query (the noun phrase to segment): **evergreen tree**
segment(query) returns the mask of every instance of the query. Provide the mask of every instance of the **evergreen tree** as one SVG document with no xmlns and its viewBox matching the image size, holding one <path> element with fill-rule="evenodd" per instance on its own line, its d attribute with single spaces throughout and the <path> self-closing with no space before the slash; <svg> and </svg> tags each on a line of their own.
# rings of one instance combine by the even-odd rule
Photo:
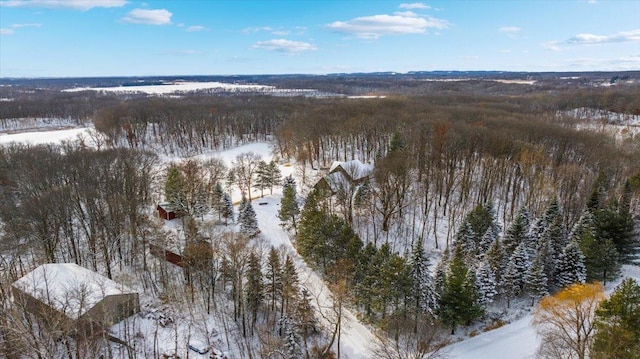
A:
<svg viewBox="0 0 640 359">
<path fill-rule="evenodd" d="M 429 260 L 425 253 L 421 237 L 415 243 L 412 249 L 410 262 L 411 270 L 411 277 L 413 285 L 413 289 L 412 291 L 416 305 L 416 309 L 434 314 L 438 303 L 438 296 L 434 287 L 434 283 L 428 268 L 429 266 Z"/>
<path fill-rule="evenodd" d="M 297 191 L 296 188 L 297 185 L 295 180 L 292 175 L 290 175 L 285 177 L 282 184 L 283 188 L 283 189 L 289 186 L 291 186 L 295 188 L 293 189 Z"/>
<path fill-rule="evenodd" d="M 166 182 L 165 183 L 165 200 L 171 204 L 174 209 L 178 209 L 185 200 L 184 187 L 184 179 L 182 174 L 178 166 L 174 165 L 170 165 L 168 169 Z"/>
<path fill-rule="evenodd" d="M 265 288 L 266 299 L 271 303 L 271 311 L 275 313 L 276 308 L 276 304 L 282 295 L 282 266 L 280 256 L 275 248 L 271 247 L 268 255 L 266 267 L 265 278 L 266 279 Z"/>
<path fill-rule="evenodd" d="M 277 185 L 281 180 L 281 172 L 277 164 L 274 160 L 271 160 L 268 165 L 268 182 L 270 190 L 270 194 L 272 194 L 273 188 L 273 186 Z"/>
<path fill-rule="evenodd" d="M 210 201 L 211 205 L 212 208 L 217 212 L 219 217 L 219 221 L 222 217 L 222 213 L 223 197 L 224 193 L 221 185 L 220 182 L 216 182 L 214 189 L 211 193 Z"/>
<path fill-rule="evenodd" d="M 233 204 L 231 198 L 228 193 L 224 193 L 222 196 L 221 202 L 220 211 L 221 216 L 225 219 L 225 225 L 227 225 L 229 220 L 232 222 L 234 221 L 234 213 Z"/>
<path fill-rule="evenodd" d="M 501 282 L 508 263 L 508 259 L 504 250 L 502 242 L 499 238 L 492 243 L 490 249 L 486 252 L 485 259 L 489 265 L 496 282 L 499 283 Z"/>
<path fill-rule="evenodd" d="M 478 294 L 475 286 L 475 282 L 469 274 L 469 269 L 466 264 L 462 247 L 460 245 L 456 245 L 453 252 L 440 296 L 440 301 L 438 313 L 443 323 L 451 328 L 451 333 L 454 334 L 457 326 L 461 324 L 468 324 L 483 313 L 482 309 L 478 304 Z"/>
<path fill-rule="evenodd" d="M 508 276 L 510 277 L 508 281 L 514 286 L 513 291 L 516 295 L 523 293 L 525 281 L 525 277 L 531 263 L 524 243 L 523 241 L 516 249 L 510 257 L 507 267 Z"/>
<path fill-rule="evenodd" d="M 377 248 L 370 241 L 363 249 L 361 257 L 360 255 L 361 260 L 355 262 L 355 273 L 354 278 L 356 298 L 357 303 L 363 308 L 366 316 L 370 318 L 373 316 L 373 298 L 374 286 L 379 276 L 379 268 L 375 267 L 373 259 L 376 258 Z"/>
<path fill-rule="evenodd" d="M 465 220 L 462 224 L 459 230 L 456 234 L 454 238 L 454 245 L 460 247 L 464 254 L 466 259 L 470 261 L 473 261 L 478 253 L 476 245 L 476 238 L 477 236 L 473 229 L 471 223 Z"/>
<path fill-rule="evenodd" d="M 591 359 L 636 359 L 640 353 L 640 286 L 633 278 L 627 278 L 614 290 L 609 299 L 604 300 L 596 311 L 595 324 L 596 331 L 591 352 Z"/>
<path fill-rule="evenodd" d="M 529 212 L 523 206 L 519 211 L 515 219 L 507 229 L 503 239 L 503 246 L 506 257 L 510 257 L 520 243 L 527 241 L 528 234 L 530 230 L 530 221 L 531 221 Z"/>
<path fill-rule="evenodd" d="M 618 253 L 612 240 L 608 238 L 602 238 L 598 239 L 591 231 L 585 231 L 579 243 L 580 248 L 584 255 L 584 260 L 587 276 L 586 281 L 601 280 L 605 285 L 608 280 L 612 280 L 618 277 L 620 268 L 618 261 Z"/>
<path fill-rule="evenodd" d="M 252 333 L 257 319 L 257 313 L 263 302 L 264 298 L 264 286 L 262 273 L 260 259 L 254 252 L 251 252 L 249 257 L 246 275 L 245 298 L 247 311 L 251 314 L 251 324 L 250 328 Z"/>
<path fill-rule="evenodd" d="M 317 320 L 315 316 L 315 310 L 312 304 L 312 297 L 311 293 L 307 289 L 303 287 L 300 292 L 299 299 L 297 305 L 295 314 L 300 326 L 302 336 L 305 342 L 305 347 L 307 338 L 318 330 L 318 324 Z"/>
<path fill-rule="evenodd" d="M 292 258 L 289 256 L 287 256 L 282 270 L 282 305 L 281 310 L 288 315 L 292 313 L 290 306 L 298 301 L 299 287 L 299 280 L 296 268 Z"/>
<path fill-rule="evenodd" d="M 284 316 L 279 321 L 280 331 L 284 338 L 285 359 L 297 359 L 302 358 L 301 337 L 298 327 L 293 319 L 287 316 Z"/>
<path fill-rule="evenodd" d="M 369 178 L 367 177 L 358 188 L 355 195 L 354 204 L 355 208 L 362 208 L 366 206 L 372 194 L 371 184 Z"/>
<path fill-rule="evenodd" d="M 282 223 L 281 224 L 286 227 L 291 227 L 296 229 L 296 219 L 300 212 L 297 200 L 296 188 L 295 185 L 287 185 L 283 187 L 283 196 L 281 200 L 281 204 L 280 208 L 278 212 L 278 216 Z"/>
<path fill-rule="evenodd" d="M 261 197 L 265 196 L 264 195 L 264 189 L 271 187 L 271 175 L 270 171 L 269 166 L 264 160 L 259 160 L 255 173 L 255 181 L 253 185 L 255 189 L 259 189 L 261 192 Z"/>
<path fill-rule="evenodd" d="M 486 307 L 486 305 L 493 302 L 494 298 L 498 293 L 495 278 L 488 262 L 485 259 L 482 263 L 479 269 L 476 273 L 475 283 L 479 296 L 478 302 L 482 307 Z"/>
<path fill-rule="evenodd" d="M 619 255 L 618 259 L 620 263 L 630 263 L 638 257 L 640 247 L 640 243 L 634 235 L 634 224 L 631 212 L 629 210 L 627 205 L 621 206 L 616 201 L 612 201 L 608 206 L 595 212 L 596 236 L 601 241 L 608 239 L 614 244 Z"/>
<path fill-rule="evenodd" d="M 244 206 L 241 205 L 241 210 L 238 217 L 238 221 L 240 225 L 240 232 L 245 235 L 249 237 L 254 237 L 260 232 L 258 227 L 257 218 L 255 211 L 252 206 L 251 202 L 245 202 Z"/>
<path fill-rule="evenodd" d="M 532 305 L 539 299 L 549 294 L 548 288 L 547 277 L 545 270 L 545 262 L 543 253 L 541 251 L 534 259 L 525 279 L 525 288 L 532 299 Z"/>
<path fill-rule="evenodd" d="M 563 288 L 575 283 L 585 283 L 586 279 L 586 269 L 584 263 L 584 256 L 577 242 L 573 240 L 564 248 L 560 261 L 558 271 L 558 284 Z"/>
</svg>

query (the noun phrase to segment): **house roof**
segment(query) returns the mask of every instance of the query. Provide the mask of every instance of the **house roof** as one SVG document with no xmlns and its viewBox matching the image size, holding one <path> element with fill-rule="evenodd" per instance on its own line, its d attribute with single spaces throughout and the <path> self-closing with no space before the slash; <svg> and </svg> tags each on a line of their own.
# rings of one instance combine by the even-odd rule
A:
<svg viewBox="0 0 640 359">
<path fill-rule="evenodd" d="M 351 160 L 353 161 L 341 162 L 337 161 L 333 162 L 330 168 L 329 172 L 334 173 L 340 166 L 344 172 L 349 176 L 350 176 L 353 181 L 357 181 L 364 178 L 368 176 L 373 172 L 374 166 L 371 164 L 362 163 L 361 161 L 357 160 Z"/>
<path fill-rule="evenodd" d="M 341 172 L 333 172 L 324 177 L 332 192 L 336 193 L 341 189 L 349 188 L 351 181 Z"/>
<path fill-rule="evenodd" d="M 59 263 L 55 264 L 45 264 L 41 265 L 20 279 L 13 283 L 13 286 L 61 312 L 73 319 L 78 319 L 107 296 L 134 293 L 131 289 L 90 270 L 72 263 Z"/>
<path fill-rule="evenodd" d="M 158 207 L 162 208 L 164 211 L 169 212 L 173 212 L 175 211 L 174 207 L 171 203 L 167 202 L 163 202 L 158 204 Z"/>
</svg>

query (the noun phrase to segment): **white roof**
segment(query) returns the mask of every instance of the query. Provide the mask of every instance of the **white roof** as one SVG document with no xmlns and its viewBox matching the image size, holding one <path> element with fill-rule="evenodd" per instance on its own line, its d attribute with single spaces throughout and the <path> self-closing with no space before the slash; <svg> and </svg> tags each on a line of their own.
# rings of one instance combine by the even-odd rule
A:
<svg viewBox="0 0 640 359">
<path fill-rule="evenodd" d="M 13 283 L 13 286 L 64 313 L 72 319 L 77 319 L 106 297 L 112 295 L 126 294 L 135 292 L 123 285 L 117 283 L 95 272 L 72 263 L 59 263 L 57 264 L 45 264 L 41 265 L 20 279 Z"/>
<path fill-rule="evenodd" d="M 370 164 L 363 163 L 358 159 L 350 161 L 344 162 L 334 161 L 331 166 L 329 172 L 332 172 L 339 166 L 343 168 L 347 174 L 351 176 L 354 181 L 364 178 L 368 176 L 373 172 L 374 166 Z"/>
</svg>

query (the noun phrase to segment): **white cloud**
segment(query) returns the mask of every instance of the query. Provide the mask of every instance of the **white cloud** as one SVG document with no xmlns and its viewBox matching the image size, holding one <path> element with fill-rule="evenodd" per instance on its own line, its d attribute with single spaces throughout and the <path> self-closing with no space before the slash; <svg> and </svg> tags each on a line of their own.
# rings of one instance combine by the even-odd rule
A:
<svg viewBox="0 0 640 359">
<path fill-rule="evenodd" d="M 640 41 L 640 29 L 630 31 L 622 32 L 610 35 L 579 34 L 574 36 L 568 39 L 565 43 L 572 44 L 600 44 L 604 43 L 625 42 L 631 42 Z"/>
<path fill-rule="evenodd" d="M 430 17 L 419 17 L 399 15 L 374 15 L 372 16 L 360 17 L 345 21 L 336 21 L 327 25 L 327 27 L 337 32 L 353 35 L 360 38 L 376 39 L 384 35 L 413 34 L 425 33 L 428 28 L 432 28 L 443 29 L 451 26 L 447 21 Z"/>
<path fill-rule="evenodd" d="M 16 32 L 13 29 L 1 28 L 0 29 L 0 35 L 12 35 Z"/>
<path fill-rule="evenodd" d="M 398 12 L 394 12 L 394 15 L 401 16 L 412 17 L 416 17 L 420 16 L 416 13 L 412 11 L 400 11 Z"/>
<path fill-rule="evenodd" d="M 195 26 L 190 26 L 185 29 L 185 31 L 190 32 L 197 32 L 206 30 L 206 27 L 199 25 L 193 25 Z"/>
<path fill-rule="evenodd" d="M 560 51 L 561 49 L 560 42 L 558 41 L 550 41 L 545 43 L 544 44 L 543 42 L 542 47 L 548 50 L 555 51 Z"/>
<path fill-rule="evenodd" d="M 159 25 L 171 25 L 171 18 L 173 14 L 165 9 L 150 10 L 144 9 L 134 9 L 121 19 L 124 22 L 136 24 Z"/>
<path fill-rule="evenodd" d="M 300 53 L 306 51 L 310 51 L 317 50 L 316 46 L 310 43 L 293 41 L 285 39 L 272 39 L 274 40 L 262 41 L 258 42 L 252 46 L 252 48 L 293 54 L 294 53 Z"/>
<path fill-rule="evenodd" d="M 402 9 L 406 9 L 410 10 L 413 9 L 428 9 L 432 8 L 430 6 L 420 2 L 421 3 L 403 3 L 399 5 L 399 8 Z"/>
<path fill-rule="evenodd" d="M 274 29 L 268 26 L 263 26 L 259 27 L 249 27 L 242 30 L 242 32 L 247 33 L 253 33 L 263 31 L 265 31 L 269 32 L 274 30 Z"/>
<path fill-rule="evenodd" d="M 610 43 L 635 42 L 640 42 L 640 29 L 636 29 L 636 30 L 620 32 L 610 35 L 580 34 L 578 34 L 564 41 L 549 41 L 542 44 L 543 48 L 554 51 L 559 51 L 571 45 L 594 45 Z"/>
<path fill-rule="evenodd" d="M 579 67 L 585 70 L 635 70 L 640 67 L 640 54 L 636 54 L 632 55 L 616 58 L 605 59 L 589 58 L 583 58 L 571 59 L 566 61 L 572 68 Z"/>
<path fill-rule="evenodd" d="M 598 2 L 595 0 L 588 0 L 588 3 L 591 4 L 595 4 Z"/>
<path fill-rule="evenodd" d="M 276 30 L 271 32 L 272 35 L 282 36 L 286 36 L 290 34 L 290 32 L 289 31 L 281 30 Z"/>
<path fill-rule="evenodd" d="M 13 24 L 9 27 L 16 29 L 15 28 L 35 27 L 39 27 L 38 28 L 42 26 L 41 24 L 37 23 L 26 23 L 24 24 Z"/>
<path fill-rule="evenodd" d="M 499 53 L 510 53 L 513 51 L 509 49 L 503 49 L 499 51 L 501 52 Z"/>
<path fill-rule="evenodd" d="M 521 28 L 514 26 L 505 26 L 501 27 L 497 30 L 505 34 L 509 37 L 513 38 L 516 37 L 521 30 Z"/>
<path fill-rule="evenodd" d="M 128 2 L 124 0 L 7 0 L 5 1 L 0 1 L 0 6 L 13 7 L 31 7 L 54 8 L 64 8 L 85 11 L 94 8 L 105 8 L 122 7 Z"/>
</svg>

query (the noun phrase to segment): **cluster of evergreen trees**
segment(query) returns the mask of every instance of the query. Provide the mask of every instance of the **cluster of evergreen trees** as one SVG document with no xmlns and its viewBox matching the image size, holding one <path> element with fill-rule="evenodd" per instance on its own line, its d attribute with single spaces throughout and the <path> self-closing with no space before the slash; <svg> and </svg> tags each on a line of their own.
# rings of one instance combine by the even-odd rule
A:
<svg viewBox="0 0 640 359">
<path fill-rule="evenodd" d="M 521 209 L 515 219 L 503 233 L 492 204 L 479 205 L 466 216 L 455 236 L 452 246 L 445 250 L 441 260 L 433 271 L 429 269 L 429 261 L 422 246 L 422 239 L 416 240 L 410 254 L 402 255 L 392 252 L 387 244 L 377 247 L 370 243 L 365 246 L 345 221 L 328 210 L 315 192 L 311 193 L 301 214 L 297 237 L 297 247 L 300 254 L 324 273 L 329 274 L 331 268 L 345 260 L 349 263 L 352 299 L 370 320 L 386 325 L 400 317 L 417 318 L 422 315 L 436 317 L 453 332 L 458 325 L 467 325 L 482 315 L 489 304 L 497 300 L 505 300 L 508 307 L 514 298 L 531 298 L 532 303 L 546 295 L 575 283 L 583 283 L 589 280 L 607 280 L 618 276 L 620 264 L 635 259 L 638 243 L 633 238 L 633 223 L 628 203 L 628 195 L 623 195 L 620 203 L 613 201 L 602 207 L 603 190 L 597 189 L 581 220 L 569 231 L 563 220 L 564 216 L 557 200 L 551 202 L 540 218 L 533 219 L 525 207 Z"/>
</svg>

